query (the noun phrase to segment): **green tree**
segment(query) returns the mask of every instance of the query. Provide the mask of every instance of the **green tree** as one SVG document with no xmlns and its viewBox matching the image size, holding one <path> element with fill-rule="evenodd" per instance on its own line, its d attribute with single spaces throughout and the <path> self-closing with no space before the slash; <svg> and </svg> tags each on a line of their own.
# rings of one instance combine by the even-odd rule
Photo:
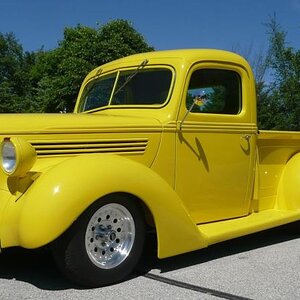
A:
<svg viewBox="0 0 300 300">
<path fill-rule="evenodd" d="M 21 112 L 26 111 L 28 103 L 27 102 L 26 96 L 30 88 L 30 83 L 28 77 L 28 72 L 30 68 L 32 57 L 30 53 L 24 53 L 22 47 L 18 42 L 13 33 L 3 34 L 0 33 L 0 111 L 9 113 L 12 112 Z"/>
<path fill-rule="evenodd" d="M 272 82 L 263 88 L 262 89 L 262 94 L 259 100 L 258 107 L 258 116 L 259 124 L 262 129 L 289 130 L 300 130 L 300 51 L 286 46 L 286 32 L 283 31 L 274 16 L 267 25 L 269 37 L 269 43 L 268 66 L 272 73 Z"/>
<path fill-rule="evenodd" d="M 141 34 L 136 31 L 128 21 L 122 20 L 114 20 L 96 29 L 80 25 L 73 28 L 66 28 L 64 32 L 64 37 L 55 50 L 47 52 L 42 52 L 37 55 L 37 60 L 32 72 L 33 77 L 40 77 L 36 87 L 36 101 L 39 105 L 41 111 L 52 112 L 58 112 L 66 108 L 68 112 L 73 110 L 76 98 L 82 81 L 89 71 L 96 67 L 112 60 L 136 53 L 151 51 L 154 48 L 148 46 Z"/>
</svg>

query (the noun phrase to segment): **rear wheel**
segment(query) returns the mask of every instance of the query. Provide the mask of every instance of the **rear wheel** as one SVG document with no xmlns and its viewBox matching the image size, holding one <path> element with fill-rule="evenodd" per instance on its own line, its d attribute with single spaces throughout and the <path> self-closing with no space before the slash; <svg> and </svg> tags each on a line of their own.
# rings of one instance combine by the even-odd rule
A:
<svg viewBox="0 0 300 300">
<path fill-rule="evenodd" d="M 111 284 L 120 281 L 130 274 L 136 265 L 142 253 L 145 236 L 145 225 L 143 215 L 138 205 L 133 201 L 122 195 L 112 195 L 96 202 L 88 208 L 86 212 L 76 221 L 70 229 L 57 240 L 53 243 L 53 250 L 55 259 L 59 267 L 67 277 L 76 283 L 82 285 L 96 287 Z"/>
</svg>

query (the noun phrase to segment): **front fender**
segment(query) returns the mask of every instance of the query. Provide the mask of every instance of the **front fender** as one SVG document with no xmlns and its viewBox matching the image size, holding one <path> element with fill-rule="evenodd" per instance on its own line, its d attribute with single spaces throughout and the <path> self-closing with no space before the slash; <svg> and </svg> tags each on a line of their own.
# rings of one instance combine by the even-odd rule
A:
<svg viewBox="0 0 300 300">
<path fill-rule="evenodd" d="M 18 233 L 19 245 L 26 248 L 35 248 L 49 243 L 62 234 L 80 215 L 91 203 L 110 193 L 121 192 L 132 194 L 142 200 L 151 212 L 156 226 L 158 242 L 158 257 L 166 257 L 194 250 L 206 246 L 204 237 L 201 238 L 200 233 L 190 217 L 178 196 L 170 186 L 155 172 L 143 165 L 130 159 L 115 155 L 97 154 L 73 157 L 62 162 L 41 175 L 31 186 L 21 198 L 8 208 L 8 217 L 16 204 L 21 207 L 19 216 Z M 2 236 L 2 245 L 8 237 Z"/>
</svg>

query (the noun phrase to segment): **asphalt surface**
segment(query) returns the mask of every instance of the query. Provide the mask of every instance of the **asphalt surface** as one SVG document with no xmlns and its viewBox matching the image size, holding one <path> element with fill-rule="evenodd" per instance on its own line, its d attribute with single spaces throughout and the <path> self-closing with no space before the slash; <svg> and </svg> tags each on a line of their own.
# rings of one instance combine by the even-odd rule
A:
<svg viewBox="0 0 300 300">
<path fill-rule="evenodd" d="M 94 289 L 84 289 L 76 286 L 64 279 L 56 268 L 49 252 L 45 251 L 31 251 L 20 249 L 8 249 L 0 255 L 0 300 L 15 299 L 21 300 L 26 299 L 70 299 L 74 300 L 81 299 L 202 299 L 228 299 L 232 300 L 255 299 L 286 299 L 291 300 L 300 298 L 300 222 L 218 244 L 201 250 L 171 258 L 160 260 L 149 258 L 147 264 L 136 274 L 124 282 L 110 286 Z"/>
</svg>

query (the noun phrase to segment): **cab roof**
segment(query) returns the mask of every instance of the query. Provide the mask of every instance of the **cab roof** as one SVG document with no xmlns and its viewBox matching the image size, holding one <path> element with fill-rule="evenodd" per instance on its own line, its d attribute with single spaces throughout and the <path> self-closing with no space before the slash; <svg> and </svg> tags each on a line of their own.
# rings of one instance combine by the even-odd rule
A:
<svg viewBox="0 0 300 300">
<path fill-rule="evenodd" d="M 245 59 L 239 55 L 235 53 L 227 51 L 222 50 L 210 49 L 181 49 L 177 50 L 170 50 L 156 51 L 143 53 L 132 55 L 119 59 L 113 61 L 105 64 L 93 70 L 89 75 L 91 76 L 100 71 L 106 71 L 117 68 L 121 67 L 132 66 L 137 66 L 145 60 L 149 60 L 149 64 L 162 63 L 167 64 L 172 62 L 170 61 L 180 60 L 180 61 L 192 64 L 192 63 L 202 61 L 217 61 L 228 62 L 238 64 L 243 66 L 249 70 L 249 65 Z"/>
</svg>

